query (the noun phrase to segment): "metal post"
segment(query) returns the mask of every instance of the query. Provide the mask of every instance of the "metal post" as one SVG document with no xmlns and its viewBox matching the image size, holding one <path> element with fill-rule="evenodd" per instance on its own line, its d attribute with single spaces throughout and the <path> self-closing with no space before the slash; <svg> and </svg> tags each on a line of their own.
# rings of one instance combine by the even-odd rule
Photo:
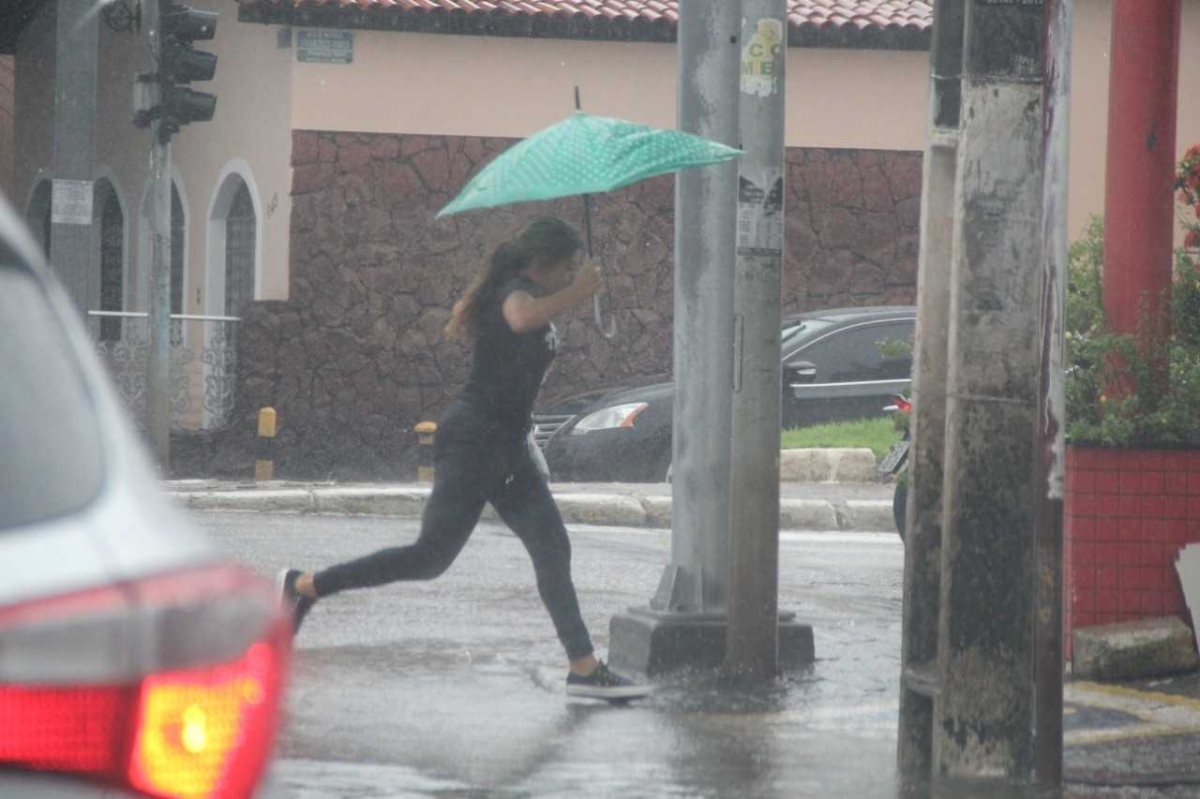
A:
<svg viewBox="0 0 1200 799">
<path fill-rule="evenodd" d="M 164 140 L 162 119 L 155 119 L 151 126 L 152 139 L 150 157 L 149 191 L 151 243 L 149 314 L 148 397 L 149 428 L 154 441 L 158 465 L 165 475 L 170 469 L 170 412 L 169 393 L 171 346 L 171 288 L 170 284 L 171 234 L 171 156 L 170 143 Z M 145 7 L 151 50 L 157 60 L 160 56 L 162 47 L 160 1 L 149 0 Z"/>
<path fill-rule="evenodd" d="M 732 312 L 737 165 L 730 163 L 678 173 L 676 180 L 674 339 L 673 509 L 671 562 L 656 606 L 674 611 L 722 613 L 726 610 L 727 591 L 733 317 Z M 679 52 L 678 129 L 729 145 L 737 144 L 741 3 L 724 0 L 689 0 L 681 5 L 678 27 Z"/>
<path fill-rule="evenodd" d="M 930 71 L 930 97 L 928 139 L 923 164 L 921 234 L 918 281 L 918 317 L 914 351 L 913 404 L 906 531 L 902 653 L 902 683 L 897 763 L 903 775 L 921 778 L 929 777 L 932 753 L 933 698 L 930 691 L 935 679 L 940 590 L 947 364 L 950 320 L 950 285 L 952 276 L 957 149 L 961 118 L 961 77 L 966 0 L 940 0 L 935 6 Z"/>
<path fill-rule="evenodd" d="M 1170 333 L 1170 314 L 1159 310 L 1168 308 L 1173 264 L 1175 144 L 1181 23 L 1181 0 L 1113 0 L 1106 184 L 1105 264 L 1103 294 L 1109 322 L 1117 332 L 1135 333 L 1148 309 L 1152 333 L 1160 341 Z"/>
<path fill-rule="evenodd" d="M 729 163 L 681 172 L 676 176 L 674 358 L 673 488 L 671 557 L 649 606 L 613 616 L 610 629 L 610 660 L 620 668 L 652 674 L 683 668 L 718 668 L 724 659 L 729 565 L 729 506 L 731 407 L 733 376 L 733 291 L 737 198 L 737 163 Z M 737 140 L 741 17 L 741 0 L 685 0 L 679 6 L 678 41 L 679 59 L 678 128 L 732 146 Z M 811 629 L 808 633 L 806 656 L 811 659 Z"/>
<path fill-rule="evenodd" d="M 1072 0 L 1048 0 L 1045 11 L 1046 73 L 1044 92 L 1043 160 L 1041 316 L 1034 487 L 1037 499 L 1034 535 L 1037 572 L 1034 622 L 1035 736 L 1035 771 L 1037 783 L 1048 788 L 1058 788 L 1063 778 L 1063 517 L 1065 437 L 1064 324 L 1068 243 L 1067 202 L 1069 179 L 1069 118 Z"/>
<path fill-rule="evenodd" d="M 934 701 L 933 772 L 950 777 L 1001 777 L 1028 783 L 1034 776 L 1033 620 L 1035 611 L 1034 486 L 1034 446 L 1037 414 L 1042 246 L 1042 191 L 1044 32 L 1042 3 L 999 4 L 986 0 L 968 0 L 962 86 L 963 125 L 958 144 L 958 182 L 951 307 L 938 660 L 938 692 Z"/>
<path fill-rule="evenodd" d="M 98 44 L 98 26 L 95 14 L 90 13 L 95 0 L 58 0 L 56 12 L 54 119 L 54 170 L 49 261 L 82 315 L 87 311 L 92 256 L 91 236 L 93 188 L 92 145 L 93 121 L 95 117 Z"/>
<path fill-rule="evenodd" d="M 784 124 L 787 11 L 785 0 L 743 0 L 740 100 L 740 133 L 744 154 L 739 163 L 737 258 L 734 291 L 734 366 L 731 455 L 729 609 L 726 652 L 723 670 L 727 675 L 772 679 L 779 671 L 778 570 L 780 481 L 779 458 L 781 386 L 780 347 L 784 212 Z"/>
</svg>

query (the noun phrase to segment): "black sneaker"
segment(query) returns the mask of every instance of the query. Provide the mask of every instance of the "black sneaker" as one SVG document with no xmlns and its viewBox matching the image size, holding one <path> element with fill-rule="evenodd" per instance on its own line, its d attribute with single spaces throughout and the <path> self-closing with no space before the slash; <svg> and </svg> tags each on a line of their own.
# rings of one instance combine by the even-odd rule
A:
<svg viewBox="0 0 1200 799">
<path fill-rule="evenodd" d="M 615 699 L 633 699 L 647 696 L 653 691 L 650 686 L 636 684 L 610 670 L 602 660 L 591 674 L 585 676 L 570 672 L 567 679 L 567 695 L 612 700 Z"/>
<path fill-rule="evenodd" d="M 296 589 L 296 581 L 302 575 L 301 571 L 294 569 L 282 569 L 277 576 L 277 584 L 282 603 L 291 615 L 293 626 L 293 635 L 298 631 L 305 616 L 315 603 L 314 599 L 299 593 Z"/>
</svg>

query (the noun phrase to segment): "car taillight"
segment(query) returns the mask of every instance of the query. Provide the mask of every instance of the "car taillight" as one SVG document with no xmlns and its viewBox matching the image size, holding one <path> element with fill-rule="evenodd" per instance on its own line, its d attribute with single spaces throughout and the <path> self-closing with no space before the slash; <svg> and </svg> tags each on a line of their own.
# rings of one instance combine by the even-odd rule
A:
<svg viewBox="0 0 1200 799">
<path fill-rule="evenodd" d="M 250 795 L 268 764 L 290 657 L 290 626 L 282 613 L 273 612 L 262 634 L 238 655 L 219 663 L 157 670 L 128 683 L 105 685 L 0 685 L 0 764 L 78 775 L 164 797 L 244 797 Z M 206 599 L 217 599 L 229 604 L 230 590 L 255 594 L 250 601 L 263 601 L 270 593 L 263 582 L 237 569 L 221 567 L 110 589 L 128 596 L 131 587 L 138 597 L 173 610 L 185 605 L 192 619 L 203 616 Z M 50 602 L 34 613 L 38 618 L 59 618 Z M 183 596 L 171 598 L 167 584 L 183 586 Z M 64 599 L 64 604 L 74 608 L 79 603 Z M 0 634 L 4 629 L 4 616 L 0 613 Z"/>
<path fill-rule="evenodd" d="M 892 398 L 893 404 L 898 411 L 902 413 L 910 413 L 912 409 L 912 406 L 910 402 L 902 396 L 898 395 L 893 395 Z"/>
<path fill-rule="evenodd" d="M 242 797 L 250 794 L 270 756 L 285 666 L 287 628 L 279 641 L 255 643 L 238 662 L 200 670 L 151 675 L 142 682 L 129 773 L 131 783 L 140 790 L 169 797 Z"/>
</svg>

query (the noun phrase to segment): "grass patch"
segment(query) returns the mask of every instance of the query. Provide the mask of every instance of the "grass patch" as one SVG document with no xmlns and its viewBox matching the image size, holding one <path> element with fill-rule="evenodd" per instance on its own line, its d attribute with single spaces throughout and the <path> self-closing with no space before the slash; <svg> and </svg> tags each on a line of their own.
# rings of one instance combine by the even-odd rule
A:
<svg viewBox="0 0 1200 799">
<path fill-rule="evenodd" d="M 872 450 L 877 460 L 882 459 L 894 443 L 903 435 L 896 427 L 893 418 L 888 417 L 783 430 L 781 441 L 781 449 L 832 448 L 868 448 Z"/>
</svg>

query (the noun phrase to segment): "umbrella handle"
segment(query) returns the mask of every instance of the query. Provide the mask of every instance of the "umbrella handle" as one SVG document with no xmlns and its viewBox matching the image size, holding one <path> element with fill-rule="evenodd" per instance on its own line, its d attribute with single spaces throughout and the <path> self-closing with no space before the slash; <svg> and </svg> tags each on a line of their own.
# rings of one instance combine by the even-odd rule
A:
<svg viewBox="0 0 1200 799">
<path fill-rule="evenodd" d="M 595 320 L 600 332 L 605 338 L 610 339 L 614 338 L 616 333 L 616 326 L 615 317 L 610 317 L 609 321 L 609 325 L 605 327 L 600 306 L 599 295 L 593 295 Z"/>
<path fill-rule="evenodd" d="M 595 322 L 601 334 L 608 339 L 614 338 L 616 331 L 615 317 L 610 318 L 608 327 L 604 323 L 598 294 L 593 294 L 593 301 Z M 592 231 L 590 215 L 590 199 L 588 194 L 582 195 L 584 207 L 584 226 L 587 254 L 590 260 L 593 256 L 593 250 Z M 575 106 L 577 111 L 581 110 L 580 91 L 576 85 L 574 90 L 575 98 Z"/>
<path fill-rule="evenodd" d="M 607 327 L 604 322 L 598 294 L 593 294 L 593 301 L 595 322 L 601 334 L 608 339 L 614 338 L 616 333 L 616 326 L 615 317 L 610 318 Z M 589 260 L 593 257 L 592 235 L 590 215 L 590 206 L 589 197 L 586 193 L 583 197 L 585 213 L 584 217 L 585 239 Z"/>
</svg>

